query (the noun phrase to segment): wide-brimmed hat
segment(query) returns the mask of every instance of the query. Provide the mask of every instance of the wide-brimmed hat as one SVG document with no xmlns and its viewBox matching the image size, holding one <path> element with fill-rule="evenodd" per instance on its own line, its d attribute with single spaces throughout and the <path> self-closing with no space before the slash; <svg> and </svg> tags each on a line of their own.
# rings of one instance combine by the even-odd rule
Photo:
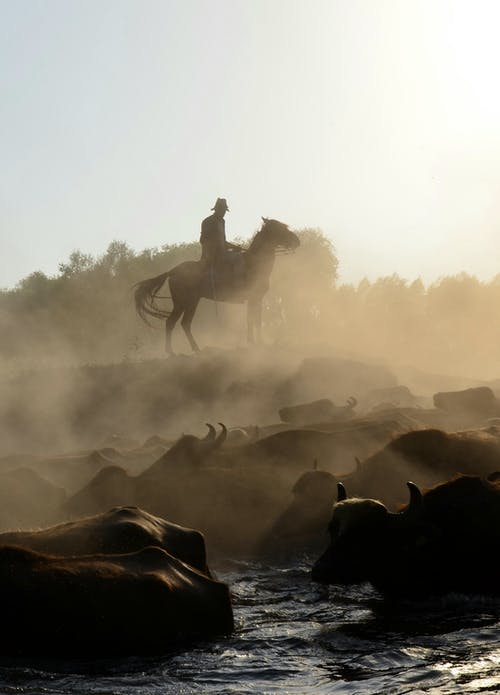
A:
<svg viewBox="0 0 500 695">
<path fill-rule="evenodd" d="M 224 198 L 218 198 L 213 208 L 210 209 L 215 210 L 220 208 L 224 208 L 225 211 L 229 211 L 229 210 L 226 199 Z"/>
</svg>

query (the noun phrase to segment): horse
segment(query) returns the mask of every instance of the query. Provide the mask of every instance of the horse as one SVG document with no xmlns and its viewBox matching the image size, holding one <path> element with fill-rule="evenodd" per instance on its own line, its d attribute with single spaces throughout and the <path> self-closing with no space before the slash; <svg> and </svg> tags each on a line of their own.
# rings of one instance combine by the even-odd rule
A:
<svg viewBox="0 0 500 695">
<path fill-rule="evenodd" d="M 247 319 L 248 341 L 252 343 L 261 341 L 262 307 L 263 298 L 269 288 L 269 281 L 277 250 L 293 251 L 301 245 L 298 236 L 290 230 L 287 225 L 276 220 L 262 217 L 263 223 L 260 230 L 255 234 L 247 250 L 238 253 L 242 260 L 241 264 L 243 271 L 238 279 L 237 287 L 224 287 L 224 283 L 216 282 L 218 275 L 202 261 L 186 261 L 159 275 L 136 283 L 134 296 L 136 310 L 139 316 L 148 324 L 148 315 L 165 321 L 166 354 L 173 354 L 171 340 L 172 332 L 179 319 L 192 350 L 196 353 L 199 349 L 191 331 L 191 326 L 199 301 L 203 297 L 214 301 L 235 302 L 247 301 Z M 156 299 L 159 291 L 168 278 L 173 307 L 171 311 L 164 310 L 156 304 Z"/>
</svg>

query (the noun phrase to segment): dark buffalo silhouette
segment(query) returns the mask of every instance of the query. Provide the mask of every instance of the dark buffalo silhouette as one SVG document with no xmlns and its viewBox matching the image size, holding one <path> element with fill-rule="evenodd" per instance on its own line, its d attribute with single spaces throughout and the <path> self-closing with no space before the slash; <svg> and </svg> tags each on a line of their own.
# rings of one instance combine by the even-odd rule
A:
<svg viewBox="0 0 500 695">
<path fill-rule="evenodd" d="M 332 504 L 337 484 L 336 478 L 327 471 L 311 470 L 301 475 L 294 485 L 291 492 L 292 498 L 284 511 L 280 513 L 263 535 L 259 547 L 259 554 L 286 557 L 306 552 L 319 552 L 325 540 L 325 533 L 331 516 Z"/>
<path fill-rule="evenodd" d="M 455 433 L 447 433 L 437 430 L 422 430 L 403 434 L 396 438 L 384 448 L 357 465 L 356 469 L 344 474 L 320 470 L 309 470 L 299 477 L 293 488 L 293 496 L 284 510 L 278 513 L 263 539 L 262 547 L 287 555 L 313 548 L 321 541 L 323 530 L 327 527 L 334 501 L 334 492 L 338 482 L 344 482 L 352 494 L 364 498 L 375 498 L 394 510 L 404 503 L 406 494 L 406 482 L 410 477 L 419 485 L 427 487 L 446 481 L 460 473 L 490 475 L 500 469 L 500 440 L 484 430 Z"/>
<path fill-rule="evenodd" d="M 450 413 L 460 414 L 467 417 L 473 421 L 484 421 L 484 419 L 500 415 L 500 403 L 491 388 L 484 386 L 455 391 L 434 393 L 433 401 L 436 408 L 446 411 Z"/>
<path fill-rule="evenodd" d="M 315 426 L 301 428 L 281 429 L 275 432 L 270 428 L 261 428 L 261 439 L 230 451 L 224 450 L 216 451 L 210 460 L 216 465 L 225 466 L 253 466 L 257 465 L 280 466 L 288 469 L 293 475 L 310 467 L 312 462 L 316 459 L 322 468 L 334 471 L 345 471 L 349 461 L 353 462 L 355 456 L 365 457 L 379 450 L 381 446 L 391 441 L 396 435 L 406 431 L 411 425 L 402 420 L 382 417 L 374 419 L 362 419 L 339 423 L 325 423 Z"/>
<path fill-rule="evenodd" d="M 132 475 L 121 465 L 112 465 L 104 468 L 81 489 L 69 498 L 64 508 L 64 513 L 77 516 L 105 511 L 111 507 L 121 505 L 140 506 L 151 510 L 151 498 L 155 497 L 161 482 L 170 478 L 169 472 L 176 476 L 191 472 L 199 467 L 213 451 L 223 444 L 227 433 L 224 424 L 218 437 L 213 425 L 208 425 L 209 431 L 205 438 L 199 438 L 193 435 L 183 435 L 163 454 L 142 472 L 137 475 Z M 161 514 L 172 518 L 174 509 L 165 511 L 162 506 Z"/>
<path fill-rule="evenodd" d="M 0 653 L 34 655 L 94 655 L 135 654 L 159 651 L 188 638 L 229 633 L 233 630 L 232 606 L 227 586 L 210 578 L 158 547 L 148 547 L 134 553 L 111 555 L 89 555 L 78 557 L 60 557 L 13 546 L 0 546 L 0 590 L 3 596 L 2 627 L 0 638 Z"/>
<path fill-rule="evenodd" d="M 330 545 L 312 568 L 313 581 L 328 584 L 350 584 L 370 582 L 387 597 L 425 598 L 452 592 L 496 595 L 500 595 L 500 565 L 497 560 L 500 549 L 500 489 L 496 483 L 477 476 L 461 476 L 436 486 L 423 494 L 414 483 L 408 483 L 411 495 L 410 504 L 398 513 L 391 513 L 380 501 L 358 498 L 348 499 L 342 487 L 329 524 Z"/>
<path fill-rule="evenodd" d="M 0 545 L 13 545 L 53 555 L 72 556 L 99 554 L 117 554 L 137 551 L 148 546 L 158 546 L 188 564 L 202 572 L 208 573 L 204 538 L 200 532 L 172 523 L 136 507 L 116 507 L 102 514 L 63 523 L 43 529 L 35 530 L 5 532 L 0 534 Z"/>
<path fill-rule="evenodd" d="M 350 397 L 345 406 L 337 406 L 329 399 L 321 399 L 306 403 L 291 406 L 283 407 L 279 410 L 279 415 L 282 422 L 295 424 L 311 424 L 315 423 L 349 419 L 354 417 L 355 413 L 354 408 L 357 403 L 356 398 Z"/>
<path fill-rule="evenodd" d="M 357 470 L 344 476 L 337 474 L 338 479 L 347 483 L 352 494 L 379 499 L 392 508 L 403 502 L 405 483 L 408 479 L 414 480 L 418 485 L 431 486 L 449 479 L 458 473 L 485 476 L 500 469 L 500 438 L 484 430 L 474 430 L 450 433 L 435 429 L 424 429 L 405 433 L 397 437 L 382 449 L 358 464 Z"/>
</svg>

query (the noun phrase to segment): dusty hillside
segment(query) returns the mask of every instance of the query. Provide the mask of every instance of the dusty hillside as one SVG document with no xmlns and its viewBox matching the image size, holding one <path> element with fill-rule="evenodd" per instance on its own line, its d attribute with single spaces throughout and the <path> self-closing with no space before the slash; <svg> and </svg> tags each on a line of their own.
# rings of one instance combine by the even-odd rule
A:
<svg viewBox="0 0 500 695">
<path fill-rule="evenodd" d="M 0 406 L 1 452 L 48 453 L 102 445 L 116 434 L 139 442 L 154 434 L 175 438 L 183 431 L 197 433 L 205 432 L 205 423 L 222 421 L 229 426 L 272 423 L 278 420 L 277 410 L 283 406 L 326 397 L 342 406 L 350 395 L 359 399 L 372 390 L 392 387 L 405 382 L 415 393 L 429 396 L 434 390 L 475 385 L 472 381 L 393 370 L 384 365 L 336 357 L 327 349 L 319 350 L 306 357 L 299 351 L 264 348 L 259 350 L 206 350 L 197 355 L 105 365 L 52 368 L 27 371 L 1 379 L 2 398 Z"/>
</svg>

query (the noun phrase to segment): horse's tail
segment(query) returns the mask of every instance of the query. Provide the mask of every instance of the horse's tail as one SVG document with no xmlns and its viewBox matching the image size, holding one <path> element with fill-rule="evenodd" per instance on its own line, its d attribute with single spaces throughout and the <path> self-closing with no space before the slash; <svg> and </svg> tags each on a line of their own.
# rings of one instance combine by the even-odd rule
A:
<svg viewBox="0 0 500 695">
<path fill-rule="evenodd" d="M 172 271 L 168 271 L 157 276 L 139 282 L 134 285 L 135 289 L 134 296 L 135 306 L 137 313 L 145 322 L 149 324 L 148 317 L 150 316 L 161 319 L 167 319 L 171 312 L 161 309 L 156 303 L 156 297 L 158 292 Z"/>
</svg>

